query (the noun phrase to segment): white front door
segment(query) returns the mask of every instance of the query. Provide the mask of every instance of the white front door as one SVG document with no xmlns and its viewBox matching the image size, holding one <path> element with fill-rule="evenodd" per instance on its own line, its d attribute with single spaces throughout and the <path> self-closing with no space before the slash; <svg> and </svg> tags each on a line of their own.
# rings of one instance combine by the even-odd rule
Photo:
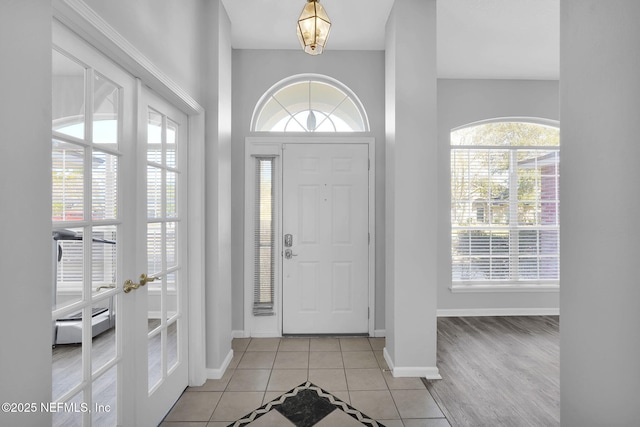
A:
<svg viewBox="0 0 640 427">
<path fill-rule="evenodd" d="M 54 46 L 52 70 L 52 211 L 53 217 L 52 262 L 56 272 L 52 288 L 52 401 L 54 426 L 156 426 L 187 385 L 187 327 L 185 311 L 187 277 L 183 262 L 186 243 L 185 208 L 187 117 L 147 90 L 142 85 L 62 25 L 54 23 Z M 125 283 L 139 284 L 142 273 L 158 279 L 128 292 Z"/>
<path fill-rule="evenodd" d="M 368 170 L 369 156 L 367 144 L 342 144 L 321 143 L 317 144 L 285 144 L 283 151 L 282 231 L 283 237 L 283 334 L 340 334 L 368 332 L 369 282 L 368 246 L 369 242 L 369 174 Z"/>
</svg>

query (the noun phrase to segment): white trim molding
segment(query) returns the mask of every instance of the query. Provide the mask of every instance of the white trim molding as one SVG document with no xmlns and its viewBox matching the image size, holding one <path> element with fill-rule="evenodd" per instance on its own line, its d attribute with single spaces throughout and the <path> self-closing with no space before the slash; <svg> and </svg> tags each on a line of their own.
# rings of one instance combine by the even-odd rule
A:
<svg viewBox="0 0 640 427">
<path fill-rule="evenodd" d="M 225 358 L 220 368 L 210 368 L 206 369 L 207 379 L 221 379 L 226 371 L 232 360 L 234 355 L 233 349 L 231 349 Z"/>
<path fill-rule="evenodd" d="M 370 308 L 368 324 L 368 336 L 381 336 L 374 330 L 375 310 L 375 250 L 376 246 L 375 215 L 375 138 L 371 137 L 348 134 L 333 135 L 314 136 L 304 135 L 254 136 L 245 138 L 245 206 L 252 206 L 254 201 L 255 171 L 253 164 L 256 156 L 273 156 L 276 160 L 276 187 L 281 189 L 282 177 L 282 162 L 281 157 L 283 144 L 328 144 L 332 143 L 349 144 L 368 144 L 370 165 L 369 174 L 369 232 L 370 240 L 368 249 L 369 293 L 368 303 Z M 254 214 L 249 209 L 245 209 L 244 228 L 244 337 L 282 337 L 282 286 L 281 263 L 276 263 L 275 274 L 275 280 L 276 288 L 275 293 L 274 316 L 253 316 L 252 308 L 253 282 Z M 281 234 L 281 195 L 277 191 L 276 200 L 276 210 L 280 216 L 276 221 L 276 236 Z M 281 253 L 281 237 L 276 239 L 275 254 Z"/>
<path fill-rule="evenodd" d="M 555 316 L 559 315 L 559 308 L 493 308 L 479 309 L 443 309 L 437 310 L 437 317 L 471 317 L 494 316 Z"/>
<path fill-rule="evenodd" d="M 375 329 L 374 332 L 373 337 L 378 338 L 382 338 L 386 337 L 386 329 Z"/>
<path fill-rule="evenodd" d="M 393 362 L 385 346 L 383 350 L 383 355 L 386 362 L 389 367 L 393 377 L 418 377 L 425 378 L 429 380 L 438 380 L 442 378 L 437 367 L 396 367 Z"/>
</svg>

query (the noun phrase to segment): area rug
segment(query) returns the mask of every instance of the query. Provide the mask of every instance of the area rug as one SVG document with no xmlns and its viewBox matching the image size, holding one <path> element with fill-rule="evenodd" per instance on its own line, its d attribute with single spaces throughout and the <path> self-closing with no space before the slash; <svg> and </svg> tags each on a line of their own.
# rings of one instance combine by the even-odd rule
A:
<svg viewBox="0 0 640 427">
<path fill-rule="evenodd" d="M 341 411 L 352 418 L 356 424 L 375 427 L 375 426 L 384 427 L 381 423 L 371 418 L 324 390 L 310 382 L 306 382 L 285 393 L 229 425 L 231 427 L 247 426 L 272 411 L 277 411 L 297 427 L 313 427 L 335 411 Z"/>
</svg>

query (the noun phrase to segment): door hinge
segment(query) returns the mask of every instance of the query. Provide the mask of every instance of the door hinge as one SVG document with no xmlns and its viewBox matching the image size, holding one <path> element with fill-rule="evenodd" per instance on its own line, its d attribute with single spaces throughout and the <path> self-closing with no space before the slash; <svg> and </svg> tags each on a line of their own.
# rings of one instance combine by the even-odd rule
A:
<svg viewBox="0 0 640 427">
<path fill-rule="evenodd" d="M 370 316 L 370 309 L 368 306 L 368 317 L 367 317 L 369 320 Z"/>
</svg>

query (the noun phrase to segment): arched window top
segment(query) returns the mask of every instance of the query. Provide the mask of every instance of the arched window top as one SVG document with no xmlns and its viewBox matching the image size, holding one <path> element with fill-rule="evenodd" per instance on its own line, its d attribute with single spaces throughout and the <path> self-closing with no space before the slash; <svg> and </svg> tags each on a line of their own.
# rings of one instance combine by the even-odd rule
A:
<svg viewBox="0 0 640 427">
<path fill-rule="evenodd" d="M 346 86 L 340 82 L 327 76 L 312 74 L 303 74 L 289 77 L 272 86 L 261 98 L 255 108 L 252 120 L 252 130 L 270 132 L 364 132 L 369 131 L 369 124 L 365 110 L 357 96 Z"/>
<path fill-rule="evenodd" d="M 499 147 L 504 146 L 545 146 L 550 147 L 559 145 L 559 126 L 557 121 L 541 119 L 517 118 L 499 118 L 469 124 L 452 130 L 450 141 L 452 146 L 462 146 L 466 145 Z"/>
</svg>

